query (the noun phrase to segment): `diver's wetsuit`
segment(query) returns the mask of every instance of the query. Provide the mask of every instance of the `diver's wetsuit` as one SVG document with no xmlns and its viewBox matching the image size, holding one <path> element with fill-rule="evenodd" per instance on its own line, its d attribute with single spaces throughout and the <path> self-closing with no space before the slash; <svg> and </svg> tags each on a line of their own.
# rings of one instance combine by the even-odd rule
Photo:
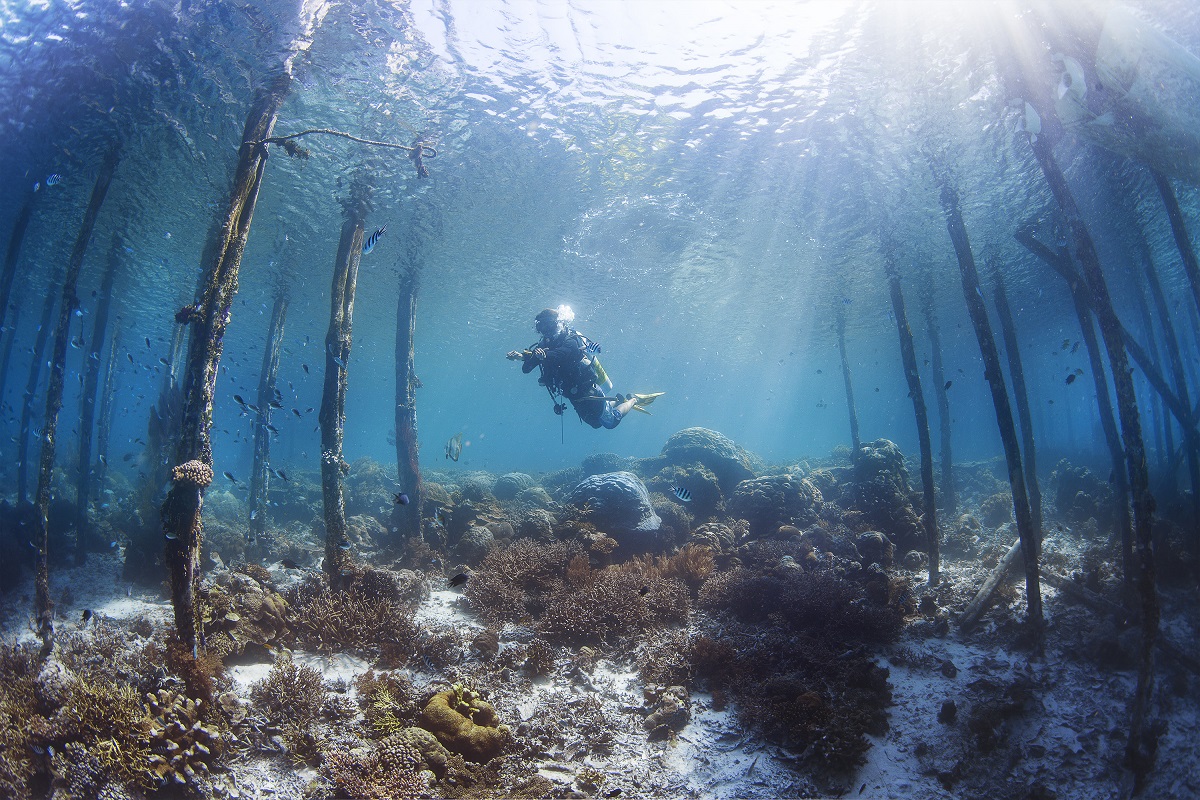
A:
<svg viewBox="0 0 1200 800">
<path fill-rule="evenodd" d="M 578 331 L 569 330 L 564 334 L 554 339 L 543 338 L 526 350 L 521 370 L 527 374 L 536 367 L 541 366 L 540 384 L 550 389 L 556 396 L 561 395 L 570 401 L 582 421 L 595 428 L 614 429 L 623 417 L 614 401 L 606 399 L 598 384 L 588 347 L 592 343 Z M 547 354 L 540 362 L 532 353 L 535 348 L 541 348 Z"/>
</svg>

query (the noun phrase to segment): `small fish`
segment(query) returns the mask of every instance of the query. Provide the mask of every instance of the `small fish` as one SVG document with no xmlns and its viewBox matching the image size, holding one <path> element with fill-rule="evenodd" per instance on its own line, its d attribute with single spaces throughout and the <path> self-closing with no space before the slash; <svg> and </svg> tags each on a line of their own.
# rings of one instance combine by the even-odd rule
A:
<svg viewBox="0 0 1200 800">
<path fill-rule="evenodd" d="M 462 451 L 462 438 L 463 434 L 461 432 L 456 434 L 446 443 L 445 450 L 445 458 L 449 459 L 455 462 L 458 461 Z"/>
<path fill-rule="evenodd" d="M 952 385 L 952 381 L 946 381 L 944 385 L 944 390 L 948 390 L 950 389 Z"/>
<path fill-rule="evenodd" d="M 1073 373 L 1066 376 L 1065 383 L 1068 385 L 1072 384 L 1076 379 L 1077 376 Z"/>
<path fill-rule="evenodd" d="M 280 478 L 285 481 L 290 481 L 285 471 L 281 468 L 271 470 Z"/>
<path fill-rule="evenodd" d="M 446 527 L 449 515 L 445 508 L 441 507 L 436 507 L 434 515 L 435 522 L 443 527 Z"/>
<path fill-rule="evenodd" d="M 62 176 L 58 173 L 52 173 L 46 177 L 45 182 L 45 186 L 54 186 L 62 181 Z"/>
<path fill-rule="evenodd" d="M 273 399 L 269 401 L 269 406 L 279 409 L 283 408 L 282 404 L 276 400 Z"/>
<path fill-rule="evenodd" d="M 309 374 L 309 367 L 306 363 L 302 363 L 302 367 L 305 374 Z"/>
<path fill-rule="evenodd" d="M 1063 340 L 1061 348 L 1062 350 L 1066 350 L 1070 347 L 1071 341 L 1069 338 Z"/>
<path fill-rule="evenodd" d="M 229 471 L 223 471 L 223 476 L 233 483 L 238 483 L 238 481 L 233 474 Z"/>
<path fill-rule="evenodd" d="M 346 369 L 346 364 L 344 360 L 336 356 L 331 356 L 332 359 L 337 366 L 342 369 Z"/>
<path fill-rule="evenodd" d="M 302 416 L 301 412 L 296 408 L 292 408 L 292 412 L 297 418 L 301 418 Z"/>
<path fill-rule="evenodd" d="M 369 254 L 373 249 L 386 230 L 386 226 L 383 226 L 375 231 L 365 242 L 363 248 L 363 254 Z"/>
<path fill-rule="evenodd" d="M 164 357 L 161 357 L 157 360 L 164 366 L 170 366 L 170 364 L 168 360 Z"/>
<path fill-rule="evenodd" d="M 234 401 L 240 405 L 246 405 L 245 401 L 240 395 L 236 394 L 233 397 Z"/>
<path fill-rule="evenodd" d="M 165 534 L 165 539 L 173 541 L 178 539 L 178 537 L 175 533 L 171 531 L 167 531 Z"/>
<path fill-rule="evenodd" d="M 824 373 L 822 369 L 817 369 L 815 373 L 819 375 Z"/>
<path fill-rule="evenodd" d="M 282 558 L 280 564 L 286 569 L 300 569 L 299 565 L 294 561 L 287 558 Z"/>
<path fill-rule="evenodd" d="M 647 584 L 642 586 L 639 590 L 639 595 L 644 596 L 650 592 L 650 586 Z"/>
<path fill-rule="evenodd" d="M 397 505 L 408 505 L 410 501 L 409 496 L 405 493 L 394 493 L 394 503 Z"/>
<path fill-rule="evenodd" d="M 128 361 L 132 364 L 134 363 L 134 359 L 131 353 L 127 353 Z"/>
<path fill-rule="evenodd" d="M 85 624 L 93 618 L 93 612 L 89 609 L 84 609 L 82 612 L 81 624 Z"/>
<path fill-rule="evenodd" d="M 103 454 L 98 455 L 98 459 L 103 466 L 108 467 L 107 457 Z"/>
<path fill-rule="evenodd" d="M 1070 351 L 1072 354 L 1076 353 L 1080 345 L 1081 341 L 1077 341 L 1073 343 Z"/>
<path fill-rule="evenodd" d="M 151 347 L 151 343 L 149 337 L 145 337 L 145 341 L 146 347 L 149 349 Z"/>
<path fill-rule="evenodd" d="M 682 502 L 686 503 L 691 501 L 692 496 L 690 491 L 685 487 L 677 486 L 672 488 L 673 494 Z"/>
<path fill-rule="evenodd" d="M 351 544 L 348 539 L 344 539 L 338 545 L 340 549 L 344 550 L 348 550 L 351 548 Z"/>
<path fill-rule="evenodd" d="M 471 577 L 467 572 L 460 572 L 448 579 L 448 585 L 451 587 L 457 587 L 465 585 Z"/>
</svg>

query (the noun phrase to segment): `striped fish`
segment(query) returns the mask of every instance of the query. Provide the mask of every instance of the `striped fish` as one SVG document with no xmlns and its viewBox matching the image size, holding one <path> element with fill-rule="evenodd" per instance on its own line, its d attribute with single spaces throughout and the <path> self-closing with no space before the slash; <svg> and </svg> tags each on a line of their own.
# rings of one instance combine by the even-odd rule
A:
<svg viewBox="0 0 1200 800">
<path fill-rule="evenodd" d="M 672 491 L 679 500 L 685 503 L 690 502 L 691 498 L 691 493 L 686 487 L 673 487 Z"/>
<path fill-rule="evenodd" d="M 375 231 L 365 242 L 363 248 L 363 254 L 368 254 L 372 251 L 379 239 L 386 230 L 386 226 L 383 226 Z"/>
</svg>

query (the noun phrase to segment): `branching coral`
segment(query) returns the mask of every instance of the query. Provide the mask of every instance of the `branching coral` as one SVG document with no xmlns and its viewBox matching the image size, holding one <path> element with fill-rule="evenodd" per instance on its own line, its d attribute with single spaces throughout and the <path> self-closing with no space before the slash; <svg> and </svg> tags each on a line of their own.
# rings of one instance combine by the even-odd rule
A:
<svg viewBox="0 0 1200 800">
<path fill-rule="evenodd" d="M 385 752 L 375 749 L 368 751 L 352 750 L 339 746 L 327 750 L 324 754 L 323 772 L 337 787 L 339 797 L 347 797 L 359 800 L 392 800 L 396 798 L 425 796 L 429 788 L 429 780 L 413 769 L 396 769 L 396 749 L 390 749 Z"/>
<path fill-rule="evenodd" d="M 354 682 L 360 707 L 376 735 L 381 737 L 393 734 L 414 723 L 419 709 L 414 689 L 409 679 L 400 673 L 367 671 L 356 678 Z"/>
<path fill-rule="evenodd" d="M 689 605 L 688 591 L 681 583 L 638 571 L 611 567 L 596 572 L 588 585 L 576 588 L 563 586 L 550 595 L 546 602 L 547 609 L 537 625 L 550 641 L 576 644 L 587 643 L 604 643 L 641 630 L 658 628 L 668 624 L 686 622 Z"/>
<path fill-rule="evenodd" d="M 539 616 L 545 608 L 547 597 L 562 586 L 568 565 L 575 556 L 584 554 L 582 548 L 578 543 L 558 542 L 542 543 L 529 539 L 518 539 L 510 547 L 492 550 L 476 571 L 466 591 L 468 602 L 488 620 L 494 622 L 506 622 L 517 621 L 527 616 Z"/>
<path fill-rule="evenodd" d="M 388 598 L 370 596 L 357 591 L 344 591 L 334 592 L 326 590 L 320 594 L 295 608 L 296 617 L 295 624 L 297 639 L 306 646 L 322 652 L 345 650 L 365 651 L 388 647 L 394 662 L 399 653 L 412 653 L 418 638 L 418 628 L 404 605 Z"/>
<path fill-rule="evenodd" d="M 307 726 L 316 720 L 326 699 L 327 695 L 320 672 L 311 667 L 295 664 L 288 655 L 284 655 L 278 659 L 266 677 L 252 686 L 251 695 L 260 710 L 276 723 L 289 722 Z"/>
</svg>

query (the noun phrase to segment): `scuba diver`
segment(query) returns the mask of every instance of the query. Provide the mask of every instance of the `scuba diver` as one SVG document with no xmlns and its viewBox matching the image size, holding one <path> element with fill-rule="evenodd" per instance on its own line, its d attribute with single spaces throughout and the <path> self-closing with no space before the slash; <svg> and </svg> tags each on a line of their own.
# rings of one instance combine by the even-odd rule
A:
<svg viewBox="0 0 1200 800">
<path fill-rule="evenodd" d="M 575 315 L 569 306 L 563 305 L 556 309 L 545 308 L 535 316 L 535 329 L 542 338 L 524 351 L 511 351 L 505 355 L 509 360 L 522 360 L 522 372 L 526 374 L 539 366 L 541 371 L 539 384 L 546 387 L 554 401 L 554 412 L 561 416 L 566 407 L 563 398 L 570 401 L 581 420 L 594 428 L 614 429 L 632 408 L 649 414 L 644 408 L 664 393 L 605 396 L 601 386 L 612 386 L 597 357 L 601 346 L 570 327 Z"/>
</svg>

